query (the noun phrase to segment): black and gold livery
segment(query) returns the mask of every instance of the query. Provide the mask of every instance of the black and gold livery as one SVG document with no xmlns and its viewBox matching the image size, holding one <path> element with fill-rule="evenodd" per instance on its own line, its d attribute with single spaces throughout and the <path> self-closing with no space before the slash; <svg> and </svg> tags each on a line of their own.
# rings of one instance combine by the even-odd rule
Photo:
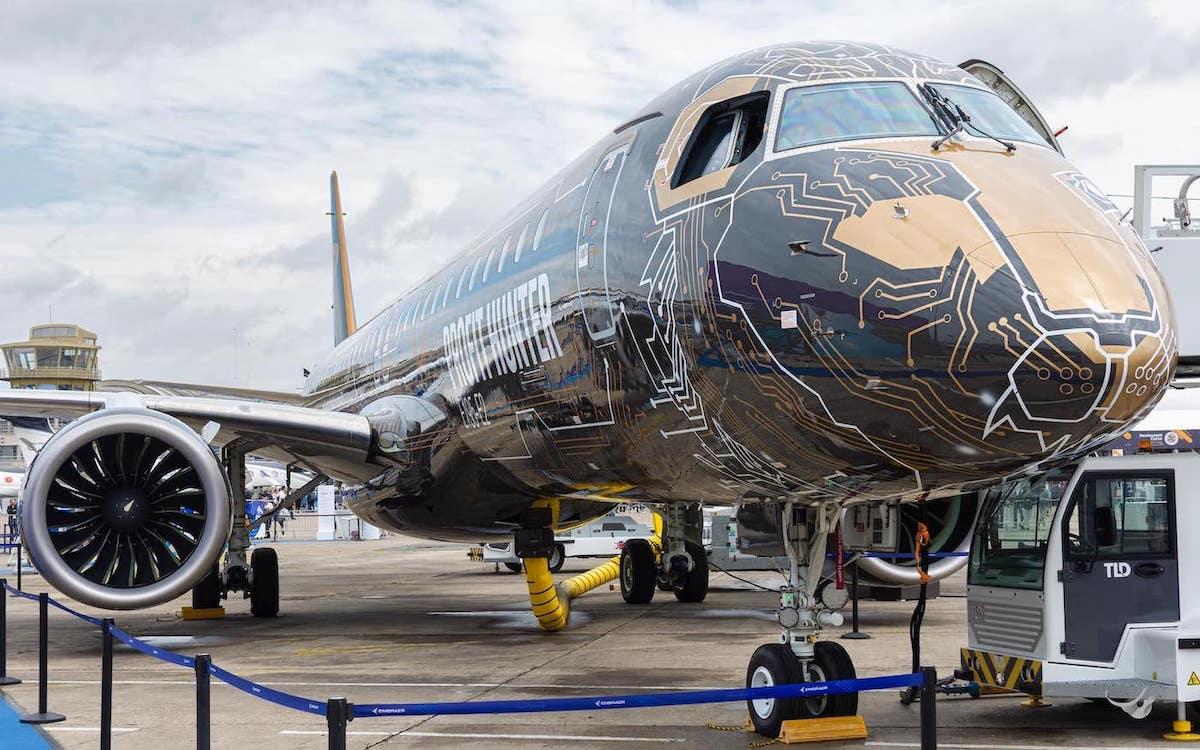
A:
<svg viewBox="0 0 1200 750">
<path fill-rule="evenodd" d="M 859 501 L 940 496 L 1088 450 L 1147 412 L 1170 379 L 1176 355 L 1169 298 L 1145 248 L 1100 191 L 976 78 L 941 61 L 877 45 L 833 42 L 778 45 L 738 55 L 682 81 L 597 143 L 472 246 L 342 342 L 308 380 L 308 405 L 349 412 L 428 410 L 427 427 L 409 419 L 403 455 L 379 448 L 381 474 L 369 478 L 352 507 L 378 525 L 475 541 L 490 529 L 506 532 L 533 497 L 563 497 L 564 518 L 581 519 L 604 509 L 587 501 L 592 486 L 620 483 L 641 500 L 728 503 L 740 497 Z M 938 97 L 971 115 L 973 124 L 947 140 L 954 118 Z"/>
<path fill-rule="evenodd" d="M 1044 123 L 1030 124 L 977 77 L 938 60 L 884 46 L 846 42 L 804 42 L 755 49 L 711 66 L 675 85 L 597 142 L 462 252 L 428 248 L 447 259 L 440 269 L 363 325 L 356 326 L 339 200 L 332 201 L 336 347 L 310 371 L 303 395 L 133 382 L 91 392 L 0 391 L 0 415 L 81 417 L 48 440 L 27 478 L 22 533 L 48 582 L 82 602 L 114 608 L 150 606 L 195 585 L 228 543 L 225 584 L 245 588 L 249 538 L 231 517 L 227 486 L 240 487 L 239 458 L 252 451 L 346 482 L 351 510 L 379 526 L 439 539 L 509 537 L 536 503 L 561 527 L 598 517 L 618 501 L 725 504 L 773 499 L 823 520 L 810 528 L 818 556 L 843 504 L 943 498 L 1072 458 L 1112 438 L 1151 409 L 1172 377 L 1177 352 L 1170 300 L 1146 249 L 1107 198 L 1062 156 Z M 165 446 L 154 461 L 181 461 L 172 482 L 199 475 L 203 489 L 176 510 L 204 524 L 149 513 L 137 525 L 167 523 L 197 550 L 176 562 L 179 546 L 107 544 L 125 523 L 87 486 L 58 492 L 79 456 L 95 456 L 95 476 L 139 459 L 119 454 L 156 434 Z M 952 508 L 933 545 L 964 534 L 971 517 Z M 670 560 L 690 560 L 672 521 Z"/>
</svg>

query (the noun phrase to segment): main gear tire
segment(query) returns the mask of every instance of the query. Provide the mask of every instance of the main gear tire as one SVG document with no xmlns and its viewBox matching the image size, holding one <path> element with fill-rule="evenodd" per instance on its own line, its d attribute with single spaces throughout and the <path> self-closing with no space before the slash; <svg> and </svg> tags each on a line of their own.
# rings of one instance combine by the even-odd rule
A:
<svg viewBox="0 0 1200 750">
<path fill-rule="evenodd" d="M 653 548 L 646 539 L 631 539 L 623 545 L 620 562 L 620 580 L 622 597 L 629 604 L 646 604 L 652 602 L 659 572 Z"/>
<path fill-rule="evenodd" d="M 277 617 L 279 610 L 279 581 L 277 552 L 272 548 L 260 548 L 254 550 L 251 556 L 252 583 L 251 588 L 251 612 L 254 617 L 265 618 Z"/>
</svg>

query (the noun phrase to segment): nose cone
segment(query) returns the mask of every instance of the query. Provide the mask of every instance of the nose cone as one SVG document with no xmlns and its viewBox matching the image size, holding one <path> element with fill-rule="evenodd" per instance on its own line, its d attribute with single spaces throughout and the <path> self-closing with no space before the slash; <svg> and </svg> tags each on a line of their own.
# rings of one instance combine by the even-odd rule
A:
<svg viewBox="0 0 1200 750">
<path fill-rule="evenodd" d="M 988 408 L 985 435 L 1006 429 L 1032 432 L 1049 448 L 1076 446 L 1120 429 L 1152 407 L 1170 379 L 1175 359 L 1175 344 L 1168 299 L 1162 280 L 1137 239 L 1114 233 L 1107 237 L 1069 232 L 1033 232 L 1005 237 L 976 249 L 969 257 L 976 268 L 991 269 L 996 276 L 981 301 L 995 349 L 990 358 L 1000 363 L 1009 361 L 999 393 L 990 405 L 990 393 L 982 399 Z M 1058 433 L 1061 447 L 1045 439 Z"/>
<path fill-rule="evenodd" d="M 867 207 L 835 225 L 832 248 L 846 251 L 845 272 L 838 279 L 858 297 L 859 361 L 879 374 L 878 383 L 867 379 L 873 411 L 866 430 L 879 446 L 896 445 L 890 457 L 920 470 L 923 476 L 993 475 L 1053 456 L 1088 449 L 1150 410 L 1170 380 L 1177 353 L 1170 299 L 1148 252 L 1111 202 L 1083 176 L 1051 150 L 1022 145 L 1014 155 L 1000 155 L 993 149 L 956 149 L 930 160 L 871 157 L 859 185 L 880 193 Z M 912 190 L 898 176 L 916 168 L 937 176 L 928 189 Z M 881 356 L 888 343 L 903 368 L 891 369 Z"/>
</svg>

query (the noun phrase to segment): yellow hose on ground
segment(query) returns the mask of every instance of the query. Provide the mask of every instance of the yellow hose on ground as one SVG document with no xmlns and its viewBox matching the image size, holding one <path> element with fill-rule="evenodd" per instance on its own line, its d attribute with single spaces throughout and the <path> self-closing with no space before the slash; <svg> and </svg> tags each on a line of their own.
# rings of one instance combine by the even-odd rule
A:
<svg viewBox="0 0 1200 750">
<path fill-rule="evenodd" d="M 567 626 L 569 619 L 570 602 L 588 592 L 614 580 L 620 575 L 620 556 L 615 556 L 600 565 L 586 572 L 574 576 L 555 586 L 546 558 L 526 557 L 524 563 L 532 610 L 542 631 L 550 632 L 562 630 Z M 654 535 L 648 539 L 656 554 L 660 553 L 663 525 L 661 517 L 653 513 Z"/>
<path fill-rule="evenodd" d="M 562 630 L 568 624 L 569 612 L 568 598 L 560 597 L 554 584 L 553 577 L 549 570 L 547 558 L 541 557 L 525 557 L 524 564 L 532 611 L 541 629 L 548 632 Z"/>
</svg>

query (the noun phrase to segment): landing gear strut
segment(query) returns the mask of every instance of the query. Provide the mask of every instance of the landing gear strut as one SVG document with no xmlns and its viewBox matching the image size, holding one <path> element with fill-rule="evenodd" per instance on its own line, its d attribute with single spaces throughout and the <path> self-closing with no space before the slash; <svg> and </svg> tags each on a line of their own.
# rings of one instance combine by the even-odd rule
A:
<svg viewBox="0 0 1200 750">
<path fill-rule="evenodd" d="M 244 439 L 234 441 L 225 446 L 222 458 L 234 500 L 231 514 L 232 526 L 227 546 L 224 567 L 218 561 L 192 590 L 193 609 L 213 609 L 221 606 L 221 602 L 230 592 L 241 591 L 244 598 L 251 599 L 251 613 L 256 617 L 275 617 L 279 610 L 278 558 L 274 549 L 258 548 L 246 559 L 251 546 L 249 522 L 245 514 L 245 503 L 240 499 L 245 485 L 245 456 L 262 445 Z M 305 493 L 315 486 L 315 481 L 302 489 Z"/>
<path fill-rule="evenodd" d="M 672 591 L 680 602 L 700 602 L 706 597 L 708 589 L 708 558 L 702 543 L 702 513 L 699 505 L 667 504 L 664 513 L 664 526 L 655 539 L 647 540 L 639 539 L 626 542 L 621 554 L 621 590 L 626 602 L 633 604 L 645 604 L 652 600 L 655 590 Z"/>
<path fill-rule="evenodd" d="M 836 505 L 798 507 L 788 501 L 781 508 L 781 527 L 784 547 L 790 562 L 788 581 L 781 589 L 778 619 L 783 630 L 779 643 L 760 646 L 752 656 L 747 670 L 746 687 L 759 687 L 808 682 L 855 679 L 856 673 L 851 659 L 843 647 L 835 642 L 817 640 L 822 625 L 840 625 L 843 617 L 835 612 L 819 611 L 816 590 L 824 560 L 827 540 L 837 521 Z M 768 737 L 778 737 L 785 720 L 851 715 L 857 711 L 857 692 L 804 699 L 769 699 L 751 700 L 746 703 L 756 732 Z"/>
</svg>

